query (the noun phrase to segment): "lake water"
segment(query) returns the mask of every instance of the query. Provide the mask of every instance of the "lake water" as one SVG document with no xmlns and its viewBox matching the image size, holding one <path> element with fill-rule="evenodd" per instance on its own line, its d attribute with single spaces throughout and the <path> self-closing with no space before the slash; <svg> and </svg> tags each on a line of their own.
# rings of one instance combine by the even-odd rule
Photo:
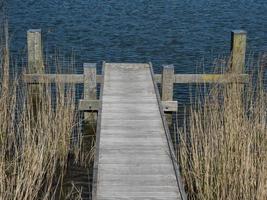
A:
<svg viewBox="0 0 267 200">
<path fill-rule="evenodd" d="M 248 52 L 258 53 L 267 50 L 267 0 L 261 0 L 145 0 L 45 0 L 41 1 L 31 0 L 9 0 L 9 18 L 11 38 L 13 52 L 26 51 L 26 30 L 33 28 L 41 28 L 44 36 L 45 50 L 49 55 L 53 55 L 55 48 L 59 49 L 64 56 L 71 55 L 71 51 L 75 52 L 78 71 L 82 69 L 82 62 L 100 62 L 104 60 L 108 62 L 153 62 L 155 72 L 159 72 L 161 64 L 174 64 L 177 73 L 194 73 L 197 66 L 203 65 L 208 70 L 214 58 L 229 53 L 230 45 L 230 34 L 232 29 L 245 29 L 248 33 Z"/>
</svg>

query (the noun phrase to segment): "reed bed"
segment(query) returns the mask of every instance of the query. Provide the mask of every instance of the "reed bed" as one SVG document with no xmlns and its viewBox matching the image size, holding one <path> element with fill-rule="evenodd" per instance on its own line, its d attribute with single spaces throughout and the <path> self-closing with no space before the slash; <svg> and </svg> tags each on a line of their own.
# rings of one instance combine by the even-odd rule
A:
<svg viewBox="0 0 267 200">
<path fill-rule="evenodd" d="M 257 200 L 263 200 L 267 199 L 267 102 L 267 95 L 263 85 L 264 70 L 264 66 L 255 66 L 259 71 L 256 76 L 251 76 L 249 84 L 243 85 L 236 83 L 225 85 L 214 85 L 206 97 L 200 96 L 193 102 L 188 111 L 188 117 L 185 117 L 183 128 L 178 130 L 179 140 L 177 155 L 189 199 L 207 200 L 222 199 L 240 200 L 241 199 L 248 200 L 252 199 Z"/>
<path fill-rule="evenodd" d="M 75 119 L 76 113 L 73 98 L 69 93 L 65 96 L 60 93 L 57 96 L 57 100 L 55 106 L 51 101 L 51 93 L 48 85 L 43 85 L 38 88 L 38 93 L 32 93 L 37 90 L 29 88 L 18 89 L 18 81 L 13 81 L 12 87 L 2 85 L 0 100 L 0 195 L 0 199 L 54 199 L 61 196 L 60 192 L 67 166 L 68 156 L 71 150 L 70 145 L 72 135 L 75 124 Z"/>
<path fill-rule="evenodd" d="M 79 117 L 76 106 L 74 85 L 69 84 L 66 88 L 61 84 L 55 84 L 53 88 L 49 83 L 38 85 L 25 85 L 20 77 L 9 76 L 9 61 L 7 45 L 1 45 L 0 65 L 1 67 L 0 96 L 0 199 L 7 200 L 11 200 L 58 199 L 82 199 L 82 188 L 68 178 L 67 171 L 74 166 L 82 166 L 86 168 L 90 165 L 90 160 L 88 160 L 88 153 L 83 151 L 81 129 L 77 128 L 79 121 Z M 92 157 L 93 150 L 91 150 L 89 158 Z M 74 131 L 76 136 L 75 140 L 73 139 Z M 51 88 L 56 89 L 53 92 Z"/>
</svg>

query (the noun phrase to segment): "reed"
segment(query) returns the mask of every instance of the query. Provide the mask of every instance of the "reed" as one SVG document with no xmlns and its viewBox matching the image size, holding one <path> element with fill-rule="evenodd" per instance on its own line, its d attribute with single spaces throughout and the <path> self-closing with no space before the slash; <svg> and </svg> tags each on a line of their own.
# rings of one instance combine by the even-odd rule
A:
<svg viewBox="0 0 267 200">
<path fill-rule="evenodd" d="M 66 171 L 68 156 L 71 150 L 70 147 L 71 138 L 75 124 L 75 105 L 72 97 L 68 93 L 65 97 L 61 94 L 57 94 L 57 100 L 55 106 L 51 101 L 51 94 L 48 85 L 43 86 L 41 91 L 33 97 L 33 93 L 27 93 L 27 88 L 19 89 L 24 91 L 18 91 L 18 81 L 14 81 L 9 90 L 1 90 L 0 103 L 0 183 L 0 199 L 55 199 L 58 194 L 63 183 L 64 176 Z M 37 102 L 35 98 L 40 99 Z"/>
<path fill-rule="evenodd" d="M 75 102 L 74 85 L 70 85 L 64 90 L 63 85 L 59 84 L 55 84 L 56 92 L 51 91 L 51 85 L 48 83 L 39 85 L 38 90 L 32 90 L 31 86 L 24 85 L 23 81 L 18 77 L 9 77 L 8 72 L 9 62 L 9 57 L 7 45 L 1 45 L 1 51 L 0 62 L 1 66 L 0 97 L 0 199 L 11 200 L 17 199 L 21 200 L 36 199 L 81 199 L 82 190 L 73 183 L 68 192 L 64 187 L 67 168 L 73 163 L 69 163 L 69 157 L 74 157 L 74 162 L 78 165 L 89 165 L 87 160 L 81 159 L 85 157 L 82 151 L 82 138 L 79 130 L 77 136 L 80 140 L 74 144 L 72 141 L 73 133 L 78 124 L 77 119 L 78 115 Z"/>
<path fill-rule="evenodd" d="M 208 95 L 204 97 L 199 96 L 191 105 L 188 112 L 189 114 L 184 123 L 184 128 L 178 130 L 180 144 L 179 142 L 177 154 L 189 199 L 207 200 L 222 199 L 229 199 L 233 200 L 248 199 L 262 200 L 267 199 L 267 105 L 267 95 L 263 85 L 264 72 L 262 62 L 256 67 L 259 70 L 256 76 L 251 76 L 250 84 L 243 86 L 236 83 L 224 86 L 220 85 L 213 86 Z"/>
</svg>

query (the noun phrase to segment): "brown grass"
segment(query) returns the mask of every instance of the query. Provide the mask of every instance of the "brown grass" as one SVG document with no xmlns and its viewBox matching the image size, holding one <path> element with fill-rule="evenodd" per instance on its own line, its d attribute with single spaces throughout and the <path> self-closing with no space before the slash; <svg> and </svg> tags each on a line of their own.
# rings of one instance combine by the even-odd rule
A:
<svg viewBox="0 0 267 200">
<path fill-rule="evenodd" d="M 17 80 L 7 92 L 3 89 L 0 98 L 0 184 L 0 199 L 55 199 L 56 195 L 62 185 L 65 172 L 67 165 L 68 155 L 70 152 L 70 143 L 73 129 L 75 125 L 75 118 L 76 114 L 74 101 L 69 92 L 65 98 L 60 92 L 57 96 L 57 101 L 55 106 L 53 106 L 48 85 L 43 86 L 42 91 L 35 95 L 26 93 L 28 90 L 24 87 L 23 92 L 26 96 L 22 95 L 22 91 L 17 91 Z"/>
<path fill-rule="evenodd" d="M 80 140 L 77 144 L 71 144 L 74 129 L 77 125 L 77 109 L 76 109 L 73 85 L 68 85 L 67 91 L 64 92 L 63 85 L 56 84 L 57 92 L 52 93 L 50 84 L 44 84 L 37 86 L 27 86 L 23 84 L 19 77 L 11 79 L 8 75 L 7 68 L 9 67 L 7 49 L 2 49 L 0 57 L 1 72 L 0 91 L 0 199 L 7 200 L 16 199 L 20 200 L 49 199 L 81 199 L 81 188 L 76 186 L 74 183 L 68 183 L 69 192 L 64 188 L 66 172 L 69 163 L 69 156 L 74 154 L 74 161 L 79 165 L 88 165 L 89 161 L 85 160 L 85 156 L 81 150 L 81 137 L 78 133 Z M 51 101 L 55 98 L 56 102 Z M 50 97 L 55 94 L 54 98 Z"/>
<path fill-rule="evenodd" d="M 257 76 L 257 80 L 251 78 L 250 82 L 246 87 L 236 84 L 230 84 L 224 87 L 216 84 L 211 91 L 204 99 L 204 103 L 198 98 L 189 109 L 189 116 L 184 125 L 183 131 L 179 130 L 179 135 L 180 143 L 178 147 L 178 156 L 181 169 L 189 199 L 207 200 L 222 199 L 240 200 L 241 199 L 248 200 L 252 199 L 257 200 L 263 200 L 267 199 L 267 103 L 267 95 L 262 83 L 263 72 L 261 69 Z"/>
</svg>

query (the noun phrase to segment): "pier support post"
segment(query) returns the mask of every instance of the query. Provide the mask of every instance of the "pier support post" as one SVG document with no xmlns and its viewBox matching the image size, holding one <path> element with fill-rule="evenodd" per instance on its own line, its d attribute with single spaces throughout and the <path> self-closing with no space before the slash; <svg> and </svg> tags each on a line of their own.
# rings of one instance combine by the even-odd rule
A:
<svg viewBox="0 0 267 200">
<path fill-rule="evenodd" d="M 95 100 L 97 99 L 96 92 L 97 83 L 96 82 L 96 63 L 84 63 L 84 100 Z M 97 112 L 91 111 L 89 111 L 84 113 L 85 123 L 84 121 L 85 126 L 84 127 L 86 132 L 88 132 L 93 128 L 95 128 L 95 126 L 97 118 Z"/>
<path fill-rule="evenodd" d="M 232 35 L 231 41 L 232 39 L 231 46 L 231 51 L 232 55 L 231 60 L 231 72 L 233 73 L 240 74 L 244 72 L 245 61 L 246 47 L 246 41 L 247 35 L 246 31 L 240 30 L 234 30 L 231 35 Z"/>
<path fill-rule="evenodd" d="M 231 36 L 231 58 L 230 73 L 233 73 L 231 74 L 236 75 L 243 74 L 245 70 L 245 63 L 246 49 L 246 45 L 247 35 L 246 31 L 240 30 L 233 30 Z M 235 87 L 241 89 L 244 87 Z"/>
<path fill-rule="evenodd" d="M 175 79 L 174 72 L 174 66 L 172 65 L 164 65 L 163 68 L 162 72 L 161 93 L 162 97 L 162 101 L 172 101 L 173 99 L 173 91 L 174 77 Z M 166 118 L 169 125 L 173 124 L 172 123 L 172 113 L 165 113 Z"/>
<path fill-rule="evenodd" d="M 28 54 L 28 72 L 31 73 L 44 73 L 44 68 L 43 57 L 42 46 L 41 29 L 29 29 L 27 33 Z"/>
<path fill-rule="evenodd" d="M 0 45 L 3 45 L 3 49 L 1 57 L 3 58 L 2 60 L 2 64 L 1 68 L 2 68 L 1 72 L 2 76 L 2 92 L 8 92 L 9 86 L 9 36 L 8 27 L 8 23 L 6 20 L 3 29 L 4 29 L 3 32 L 4 38 L 0 38 L 4 40 L 3 44 L 0 43 Z"/>
<path fill-rule="evenodd" d="M 233 30 L 231 36 L 231 59 L 230 72 L 234 77 L 238 77 L 239 74 L 243 74 L 245 70 L 245 62 L 246 46 L 246 42 L 247 34 L 245 31 L 241 30 Z M 230 84 L 229 93 L 229 97 L 232 97 L 231 102 L 235 102 L 239 105 L 238 107 L 242 108 L 242 101 L 243 97 L 244 85 L 243 84 L 239 84 L 236 82 L 232 83 L 234 84 Z"/>
<path fill-rule="evenodd" d="M 27 68 L 28 73 L 35 74 L 43 74 L 45 71 L 43 61 L 42 48 L 41 29 L 29 29 L 27 33 L 28 56 L 28 70 Z M 41 102 L 40 104 L 41 99 L 41 95 L 43 95 L 42 84 L 37 84 L 39 85 L 33 85 L 29 86 L 28 95 L 28 97 L 32 105 L 34 114 L 35 115 L 41 107 Z"/>
</svg>

